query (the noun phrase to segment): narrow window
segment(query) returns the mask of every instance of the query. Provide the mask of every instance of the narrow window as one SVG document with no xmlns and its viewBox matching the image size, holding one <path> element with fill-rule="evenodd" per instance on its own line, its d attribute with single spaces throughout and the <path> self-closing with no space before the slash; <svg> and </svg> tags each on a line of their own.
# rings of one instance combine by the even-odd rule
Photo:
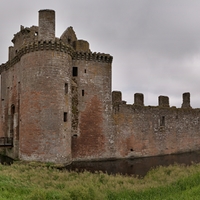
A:
<svg viewBox="0 0 200 200">
<path fill-rule="evenodd" d="M 15 105 L 12 105 L 11 108 L 11 115 L 10 128 L 10 133 L 13 133 L 14 131 L 14 119 L 15 109 Z"/>
<path fill-rule="evenodd" d="M 67 122 L 67 112 L 64 112 L 64 122 Z"/>
<path fill-rule="evenodd" d="M 18 94 L 22 93 L 21 92 L 20 82 L 18 82 Z"/>
<path fill-rule="evenodd" d="M 160 126 L 165 126 L 165 116 L 163 116 L 161 117 Z"/>
<path fill-rule="evenodd" d="M 68 83 L 65 83 L 65 94 L 68 94 Z"/>
<path fill-rule="evenodd" d="M 14 115 L 15 111 L 15 106 L 13 104 L 11 107 L 11 115 Z"/>
<path fill-rule="evenodd" d="M 84 71 L 86 74 L 86 69 Z"/>
<path fill-rule="evenodd" d="M 82 90 L 82 96 L 84 96 L 84 90 Z"/>
<path fill-rule="evenodd" d="M 75 77 L 76 76 L 78 76 L 78 67 L 73 67 L 72 75 Z"/>
</svg>

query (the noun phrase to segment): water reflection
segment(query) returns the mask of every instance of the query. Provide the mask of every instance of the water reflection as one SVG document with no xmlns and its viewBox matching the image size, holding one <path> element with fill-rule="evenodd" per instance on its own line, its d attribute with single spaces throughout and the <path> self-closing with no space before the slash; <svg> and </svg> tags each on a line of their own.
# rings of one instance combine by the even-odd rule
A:
<svg viewBox="0 0 200 200">
<path fill-rule="evenodd" d="M 154 168 L 157 166 L 168 166 L 175 163 L 180 164 L 190 165 L 193 163 L 200 163 L 200 152 L 190 152 L 192 153 L 187 153 L 175 155 L 170 155 L 151 157 L 145 158 L 127 159 L 110 161 L 92 162 L 75 162 L 68 166 L 67 167 L 68 170 L 76 170 L 80 172 L 86 170 L 91 172 L 100 171 L 105 172 L 109 174 L 114 174 L 133 175 L 140 176 L 144 177 L 150 169 Z"/>
<path fill-rule="evenodd" d="M 149 170 L 158 166 L 168 166 L 175 163 L 180 164 L 190 165 L 193 163 L 200 163 L 200 152 L 190 152 L 192 153 L 187 153 L 175 155 L 169 155 L 152 157 L 144 158 L 126 159 L 109 161 L 81 162 L 74 162 L 70 165 L 66 167 L 66 169 L 71 170 L 75 170 L 81 172 L 86 170 L 92 172 L 100 171 L 105 172 L 109 174 L 113 174 L 134 175 L 142 177 L 146 175 Z M 3 164 L 12 164 L 13 160 L 9 157 L 0 155 L 0 163 Z"/>
</svg>

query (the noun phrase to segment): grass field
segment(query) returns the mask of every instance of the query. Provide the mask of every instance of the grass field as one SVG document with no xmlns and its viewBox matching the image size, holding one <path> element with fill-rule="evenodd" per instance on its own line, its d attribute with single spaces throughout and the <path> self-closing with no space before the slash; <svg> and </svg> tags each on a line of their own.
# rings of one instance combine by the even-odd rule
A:
<svg viewBox="0 0 200 200">
<path fill-rule="evenodd" d="M 10 166 L 0 165 L 0 200 L 12 199 L 15 200 L 53 200 L 51 199 L 59 200 L 70 199 L 74 200 L 78 199 L 93 200 L 102 200 L 107 199 L 114 200 L 118 199 L 125 200 L 149 200 L 153 199 L 172 200 L 193 200 L 200 199 L 200 164 L 195 164 L 187 167 L 185 166 L 175 165 L 167 167 L 159 167 L 149 172 L 145 177 L 140 179 L 134 177 L 117 175 L 113 176 L 97 172 L 93 174 L 88 172 L 81 173 L 64 171 L 53 168 L 47 164 L 39 167 L 37 163 L 22 164 L 16 163 Z"/>
</svg>

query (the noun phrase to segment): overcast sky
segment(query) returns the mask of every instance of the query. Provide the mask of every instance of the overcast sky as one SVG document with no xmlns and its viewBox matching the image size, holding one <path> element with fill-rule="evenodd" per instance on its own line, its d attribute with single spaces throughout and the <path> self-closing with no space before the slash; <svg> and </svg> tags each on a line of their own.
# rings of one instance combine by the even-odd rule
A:
<svg viewBox="0 0 200 200">
<path fill-rule="evenodd" d="M 33 1 L 21 0 L 0 0 L 0 23 L 1 27 L 0 36 L 0 63 L 4 63 L 7 61 L 8 47 L 12 45 L 13 35 L 19 31 L 21 25 L 28 27 L 34 25 L 38 25 L 38 11 L 41 9 L 52 9 L 56 11 L 56 36 L 60 37 L 67 27 L 73 26 L 78 38 L 86 40 L 90 43 L 90 49 L 94 52 L 109 53 L 114 57 L 112 67 L 112 89 L 122 91 L 123 99 L 132 104 L 134 100 L 134 93 L 144 93 L 144 105 L 158 105 L 158 95 L 164 95 L 169 97 L 171 106 L 181 107 L 182 101 L 182 94 L 189 91 L 191 95 L 191 106 L 195 108 L 200 106 L 200 5 L 200 0 L 96 0 L 37 0 Z"/>
</svg>

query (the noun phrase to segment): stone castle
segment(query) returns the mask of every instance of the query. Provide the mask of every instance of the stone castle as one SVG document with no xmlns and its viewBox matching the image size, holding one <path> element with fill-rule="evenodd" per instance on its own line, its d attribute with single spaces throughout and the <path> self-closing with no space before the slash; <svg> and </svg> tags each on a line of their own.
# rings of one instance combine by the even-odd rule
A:
<svg viewBox="0 0 200 200">
<path fill-rule="evenodd" d="M 144 95 L 137 92 L 134 96 L 134 104 L 128 105 L 122 100 L 121 92 L 111 90 L 111 73 L 112 57 L 108 54 L 91 52 L 88 41 L 78 39 L 72 27 L 66 29 L 60 38 L 55 37 L 55 12 L 51 10 L 39 10 L 39 25 L 28 28 L 21 26 L 21 30 L 12 38 L 13 46 L 9 47 L 9 56 L 8 61 L 0 66 L 1 79 L 0 136 L 13 139 L 12 147 L 5 149 L 8 156 L 22 160 L 49 162 L 66 164 L 73 161 L 130 158 L 152 156 L 200 150 L 200 109 L 192 109 L 190 105 L 190 93 L 184 93 L 182 107 L 178 108 L 169 106 L 169 98 L 165 96 L 159 96 L 158 106 L 144 106 Z"/>
</svg>

